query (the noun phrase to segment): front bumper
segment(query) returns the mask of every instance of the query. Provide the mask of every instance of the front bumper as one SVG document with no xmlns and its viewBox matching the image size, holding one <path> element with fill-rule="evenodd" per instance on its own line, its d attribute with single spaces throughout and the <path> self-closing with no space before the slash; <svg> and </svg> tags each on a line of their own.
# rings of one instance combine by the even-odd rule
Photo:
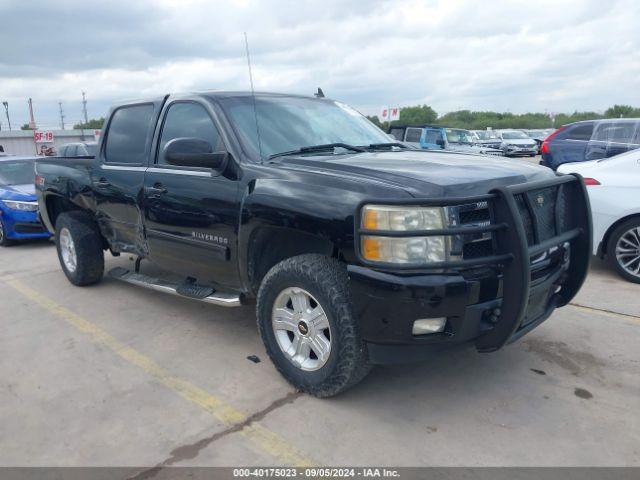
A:
<svg viewBox="0 0 640 480">
<path fill-rule="evenodd" d="M 377 364 L 420 359 L 434 350 L 472 343 L 480 351 L 494 351 L 526 334 L 549 317 L 555 308 L 566 305 L 578 291 L 586 277 L 591 249 L 591 220 L 585 187 L 579 177 L 568 175 L 544 181 L 498 188 L 491 193 L 492 222 L 484 228 L 494 233 L 494 255 L 475 259 L 446 262 L 436 265 L 432 269 L 383 271 L 372 265 L 348 266 L 353 305 L 360 322 L 362 336 L 368 344 L 371 360 Z M 533 215 L 533 224 L 525 227 L 519 197 L 533 194 L 534 198 L 546 189 L 558 187 L 567 196 L 562 204 L 571 205 L 571 211 L 561 214 L 570 222 L 556 228 L 553 235 L 544 235 L 542 220 Z M 447 318 L 445 332 L 416 336 L 412 335 L 413 322 L 419 318 Z M 415 204 L 461 204 L 475 199 L 416 200 Z M 461 233 L 462 227 L 449 230 L 451 235 Z M 540 206 L 527 205 L 532 214 Z"/>
<path fill-rule="evenodd" d="M 38 212 L 17 211 L 3 208 L 0 212 L 6 235 L 8 239 L 16 240 L 44 238 L 49 238 L 51 235 L 42 224 L 38 216 Z"/>
<path fill-rule="evenodd" d="M 508 146 L 504 148 L 505 155 L 515 156 L 518 155 L 537 155 L 538 151 L 537 146 L 529 147 Z"/>
</svg>

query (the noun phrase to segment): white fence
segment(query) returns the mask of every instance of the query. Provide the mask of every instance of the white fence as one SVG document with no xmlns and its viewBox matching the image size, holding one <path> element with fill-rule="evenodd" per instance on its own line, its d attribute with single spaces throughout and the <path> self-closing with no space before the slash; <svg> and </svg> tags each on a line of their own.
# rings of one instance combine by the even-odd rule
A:
<svg viewBox="0 0 640 480">
<path fill-rule="evenodd" d="M 39 153 L 42 143 L 36 143 L 34 137 L 34 132 L 30 130 L 11 130 L 13 131 L 2 130 L 0 133 L 0 144 L 4 149 L 5 154 L 32 156 Z M 75 142 L 90 142 L 97 141 L 98 137 L 95 130 L 91 129 L 85 130 L 47 130 L 53 133 L 53 143 L 43 143 L 48 146 L 52 146 L 56 149 L 65 144 Z"/>
</svg>

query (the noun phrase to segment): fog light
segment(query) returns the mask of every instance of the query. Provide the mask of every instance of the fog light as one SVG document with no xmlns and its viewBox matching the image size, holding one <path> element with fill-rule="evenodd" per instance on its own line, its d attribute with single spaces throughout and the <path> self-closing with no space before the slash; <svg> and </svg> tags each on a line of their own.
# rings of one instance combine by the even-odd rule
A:
<svg viewBox="0 0 640 480">
<path fill-rule="evenodd" d="M 412 334 L 415 335 L 420 335 L 443 332 L 446 324 L 446 316 L 441 318 L 435 318 L 421 319 L 414 321 L 413 325 Z"/>
</svg>

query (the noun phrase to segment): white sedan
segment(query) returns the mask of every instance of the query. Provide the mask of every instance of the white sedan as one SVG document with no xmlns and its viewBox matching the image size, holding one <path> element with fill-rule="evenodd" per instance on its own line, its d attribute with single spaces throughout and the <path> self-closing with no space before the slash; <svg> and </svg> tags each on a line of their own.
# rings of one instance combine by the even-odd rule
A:
<svg viewBox="0 0 640 480">
<path fill-rule="evenodd" d="M 594 254 L 602 258 L 606 258 L 621 276 L 630 281 L 640 283 L 640 148 L 609 158 L 585 162 L 562 164 L 557 171 L 563 173 L 578 173 L 584 177 L 590 201 L 593 221 L 593 242 Z"/>
</svg>

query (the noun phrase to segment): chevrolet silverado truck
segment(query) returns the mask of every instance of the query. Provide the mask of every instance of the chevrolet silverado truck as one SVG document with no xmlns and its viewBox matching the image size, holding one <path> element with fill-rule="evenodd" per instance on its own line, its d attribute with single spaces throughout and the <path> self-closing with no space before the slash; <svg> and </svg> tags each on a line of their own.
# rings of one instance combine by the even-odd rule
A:
<svg viewBox="0 0 640 480">
<path fill-rule="evenodd" d="M 350 106 L 329 99 L 280 94 L 217 92 L 166 96 L 116 105 L 111 109 L 94 158 L 37 161 L 35 170 L 40 217 L 55 237 L 61 268 L 70 282 L 79 286 L 94 284 L 103 278 L 105 252 L 131 254 L 138 259 L 130 271 L 116 266 L 108 275 L 126 283 L 230 308 L 256 303 L 258 328 L 270 358 L 283 376 L 299 390 L 321 397 L 332 396 L 359 382 L 374 364 L 412 361 L 456 345 L 471 345 L 481 352 L 493 352 L 525 335 L 574 297 L 587 275 L 591 236 L 590 213 L 582 179 L 576 175 L 559 175 L 544 167 L 503 159 L 438 151 L 416 150 L 396 142 Z M 167 277 L 142 274 L 140 260 L 153 262 Z"/>
</svg>

